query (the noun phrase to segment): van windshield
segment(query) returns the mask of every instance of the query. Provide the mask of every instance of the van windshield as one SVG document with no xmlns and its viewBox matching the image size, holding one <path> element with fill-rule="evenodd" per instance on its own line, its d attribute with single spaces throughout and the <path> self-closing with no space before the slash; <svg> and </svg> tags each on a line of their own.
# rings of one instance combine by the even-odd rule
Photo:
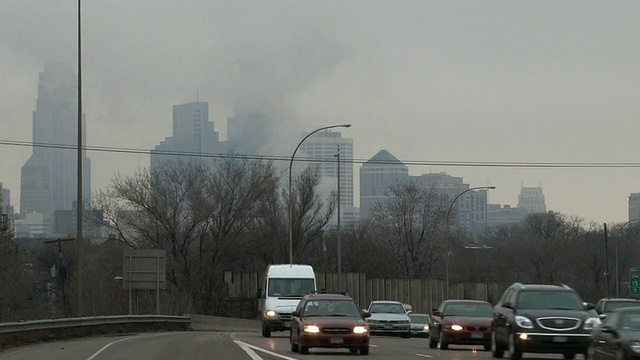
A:
<svg viewBox="0 0 640 360">
<path fill-rule="evenodd" d="M 315 291 L 315 280 L 308 278 L 272 278 L 268 280 L 268 297 L 301 297 L 310 292 Z"/>
</svg>

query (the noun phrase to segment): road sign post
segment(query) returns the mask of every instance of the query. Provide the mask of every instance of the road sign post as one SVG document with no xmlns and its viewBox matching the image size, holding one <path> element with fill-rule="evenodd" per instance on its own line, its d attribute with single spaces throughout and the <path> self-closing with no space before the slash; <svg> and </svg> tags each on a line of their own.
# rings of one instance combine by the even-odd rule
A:
<svg viewBox="0 0 640 360">
<path fill-rule="evenodd" d="M 632 267 L 630 270 L 630 276 L 629 291 L 630 295 L 640 295 L 640 268 L 638 267 Z"/>
</svg>

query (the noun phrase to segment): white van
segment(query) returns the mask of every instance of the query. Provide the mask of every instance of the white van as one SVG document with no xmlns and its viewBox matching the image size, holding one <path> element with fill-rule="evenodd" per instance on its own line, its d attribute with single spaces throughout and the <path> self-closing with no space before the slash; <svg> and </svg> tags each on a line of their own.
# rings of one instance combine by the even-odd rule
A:
<svg viewBox="0 0 640 360">
<path fill-rule="evenodd" d="M 291 314 L 296 308 L 301 298 L 308 293 L 317 291 L 315 274 L 313 269 L 310 265 L 288 264 L 281 265 L 269 265 L 266 273 L 264 286 L 261 293 L 261 298 L 259 303 L 260 317 L 262 321 L 262 337 L 271 337 L 271 331 L 282 331 L 289 330 L 291 326 Z"/>
</svg>

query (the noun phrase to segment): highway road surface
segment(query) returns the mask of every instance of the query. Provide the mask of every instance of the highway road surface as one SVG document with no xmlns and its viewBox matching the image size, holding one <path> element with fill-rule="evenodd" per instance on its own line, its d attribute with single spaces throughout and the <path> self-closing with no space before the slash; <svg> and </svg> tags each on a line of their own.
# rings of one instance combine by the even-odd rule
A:
<svg viewBox="0 0 640 360">
<path fill-rule="evenodd" d="M 366 356 L 352 355 L 345 349 L 311 349 L 307 356 L 291 352 L 287 332 L 274 332 L 272 338 L 264 338 L 257 332 L 236 332 L 190 331 L 188 332 L 168 332 L 96 337 L 41 343 L 0 351 L 0 359 L 5 360 L 126 360 L 130 359 L 143 360 L 199 360 L 210 359 L 233 360 L 313 360 L 363 358 L 377 359 L 410 360 L 439 359 L 443 360 L 492 359 L 491 353 L 477 346 L 451 346 L 449 350 L 429 349 L 427 339 L 413 338 L 407 339 L 377 336 L 372 336 L 370 354 Z M 562 359 L 562 355 L 547 355 L 525 354 L 524 359 Z M 579 354 L 576 359 L 582 359 Z"/>
</svg>

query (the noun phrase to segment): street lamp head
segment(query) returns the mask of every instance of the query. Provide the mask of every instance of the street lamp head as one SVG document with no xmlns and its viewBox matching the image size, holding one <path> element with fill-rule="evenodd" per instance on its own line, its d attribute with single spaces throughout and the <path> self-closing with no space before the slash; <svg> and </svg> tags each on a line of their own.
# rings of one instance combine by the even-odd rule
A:
<svg viewBox="0 0 640 360">
<path fill-rule="evenodd" d="M 490 189 L 494 189 L 497 187 L 493 186 L 489 186 L 486 188 Z"/>
<path fill-rule="evenodd" d="M 340 127 L 343 127 L 348 128 L 352 126 L 351 124 L 342 124 L 344 125 L 340 125 Z"/>
</svg>

